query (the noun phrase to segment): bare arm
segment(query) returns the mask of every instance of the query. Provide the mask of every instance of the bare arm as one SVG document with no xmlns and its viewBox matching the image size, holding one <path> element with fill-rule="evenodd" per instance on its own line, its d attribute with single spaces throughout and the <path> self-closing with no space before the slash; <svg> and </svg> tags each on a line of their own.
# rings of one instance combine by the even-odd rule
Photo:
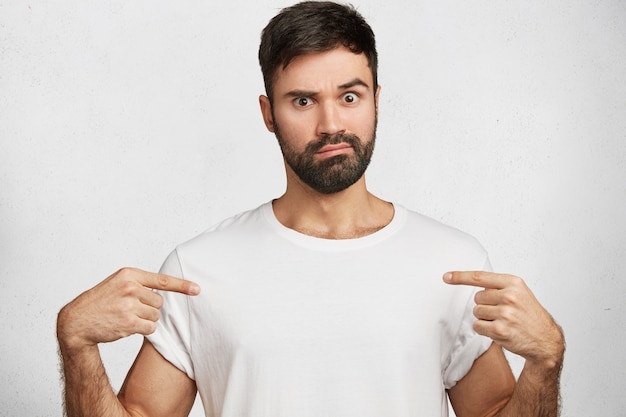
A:
<svg viewBox="0 0 626 417">
<path fill-rule="evenodd" d="M 500 412 L 495 416 L 499 417 L 530 416 L 555 417 L 559 415 L 560 400 L 559 391 L 559 383 L 561 367 L 560 363 L 554 366 L 547 366 L 539 364 L 533 364 L 527 361 L 518 381 L 512 398 Z"/>
<path fill-rule="evenodd" d="M 65 409 L 68 417 L 97 416 L 125 417 L 131 416 L 117 400 L 104 369 L 97 346 L 92 346 L 79 351 L 74 351 L 62 345 L 60 349 L 63 360 L 63 367 L 65 386 Z"/>
<path fill-rule="evenodd" d="M 514 376 L 501 348 L 495 342 L 486 352 L 475 361 L 469 372 L 448 391 L 450 401 L 458 417 L 492 417 L 507 404 L 513 394 L 516 385 Z"/>
<path fill-rule="evenodd" d="M 195 382 L 189 378 L 186 374 L 164 359 L 148 340 L 144 340 L 140 353 L 132 366 L 120 391 L 118 397 L 120 401 L 128 411 L 135 412 L 140 416 L 163 417 L 187 417 L 192 407 L 197 393 Z"/>
<path fill-rule="evenodd" d="M 197 285 L 176 278 L 134 269 L 125 268 L 112 275 L 96 286 L 82 294 L 63 308 L 58 315 L 57 332 L 65 380 L 65 406 L 68 417 L 114 417 L 175 415 L 160 413 L 159 408 L 167 398 L 171 402 L 181 401 L 176 392 L 160 392 L 162 401 L 156 401 L 154 407 L 145 409 L 126 408 L 117 398 L 109 382 L 99 353 L 98 344 L 112 341 L 137 333 L 146 335 L 154 332 L 163 298 L 149 289 L 153 288 L 193 295 L 199 292 Z M 149 365 L 156 376 L 169 372 L 184 380 L 183 375 L 188 381 L 181 383 L 193 386 L 192 404 L 195 397 L 195 384 L 179 371 L 172 373 L 173 366 L 154 351 L 144 346 L 136 362 Z M 135 390 L 137 396 L 151 396 L 154 392 Z M 179 385 L 164 384 L 161 388 L 175 390 Z M 187 397 L 190 389 L 186 389 L 183 396 Z"/>
<path fill-rule="evenodd" d="M 515 276 L 483 272 L 455 272 L 444 277 L 446 283 L 478 286 L 486 289 L 476 293 L 474 315 L 478 318 L 473 327 L 478 333 L 489 337 L 504 348 L 525 358 L 525 365 L 509 400 L 496 407 L 481 407 L 481 403 L 492 404 L 489 389 L 494 370 L 500 367 L 497 357 L 490 355 L 485 355 L 477 360 L 468 374 L 449 393 L 452 402 L 459 417 L 485 416 L 514 417 L 555 417 L 559 415 L 559 382 L 565 347 L 565 343 L 562 331 L 547 311 L 541 306 L 523 280 Z M 476 396 L 476 385 L 488 389 L 479 389 Z"/>
</svg>

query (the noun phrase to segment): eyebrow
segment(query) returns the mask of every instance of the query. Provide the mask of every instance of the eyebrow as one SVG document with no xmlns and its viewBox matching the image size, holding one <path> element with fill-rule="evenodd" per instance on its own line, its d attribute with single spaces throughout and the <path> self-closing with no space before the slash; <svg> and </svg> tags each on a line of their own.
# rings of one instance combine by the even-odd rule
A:
<svg viewBox="0 0 626 417">
<path fill-rule="evenodd" d="M 368 84 L 360 79 L 358 78 L 353 79 L 353 80 L 343 84 L 338 87 L 341 89 L 349 89 L 356 86 L 360 86 L 364 87 L 368 89 L 370 88 Z"/>
<path fill-rule="evenodd" d="M 284 97 L 300 98 L 298 97 L 312 97 L 318 94 L 317 92 L 304 90 L 294 90 L 287 92 Z"/>
<path fill-rule="evenodd" d="M 292 90 L 286 93 L 284 97 L 291 97 L 295 98 L 302 97 L 312 97 L 318 95 L 318 92 L 314 91 L 295 89 L 297 90 Z M 370 88 L 368 84 L 360 79 L 356 78 L 338 86 L 338 89 L 343 90 L 352 88 L 356 86 L 360 86 L 364 87 L 368 89 Z"/>
</svg>

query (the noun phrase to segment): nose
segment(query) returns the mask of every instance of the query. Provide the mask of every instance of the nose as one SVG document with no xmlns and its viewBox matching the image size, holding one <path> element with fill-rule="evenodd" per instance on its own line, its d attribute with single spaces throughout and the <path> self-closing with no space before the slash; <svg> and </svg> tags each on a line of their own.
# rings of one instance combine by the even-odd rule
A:
<svg viewBox="0 0 626 417">
<path fill-rule="evenodd" d="M 341 110 L 337 104 L 332 102 L 325 102 L 318 107 L 318 116 L 317 133 L 319 136 L 328 135 L 333 135 L 341 133 L 345 133 L 345 129 L 341 112 Z"/>
</svg>

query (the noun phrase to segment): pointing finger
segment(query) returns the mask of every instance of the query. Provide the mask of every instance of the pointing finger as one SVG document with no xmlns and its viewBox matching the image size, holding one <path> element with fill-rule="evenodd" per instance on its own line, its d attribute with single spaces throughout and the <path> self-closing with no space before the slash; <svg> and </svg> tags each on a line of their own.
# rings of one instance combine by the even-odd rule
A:
<svg viewBox="0 0 626 417">
<path fill-rule="evenodd" d="M 159 290 L 176 292 L 188 295 L 196 295 L 200 293 L 200 287 L 195 283 L 178 278 L 163 274 L 153 273 L 136 269 L 131 270 L 135 274 L 135 280 L 146 287 Z"/>
<path fill-rule="evenodd" d="M 157 289 L 159 290 L 176 292 L 188 295 L 196 295 L 200 293 L 200 287 L 195 283 L 178 278 L 162 274 L 148 273 L 148 284 L 143 284 L 151 288 Z"/>
<path fill-rule="evenodd" d="M 497 289 L 502 289 L 506 287 L 510 280 L 509 276 L 491 272 L 479 271 L 456 271 L 446 273 L 443 278 L 446 283 L 453 285 L 466 285 L 484 288 Z"/>
</svg>

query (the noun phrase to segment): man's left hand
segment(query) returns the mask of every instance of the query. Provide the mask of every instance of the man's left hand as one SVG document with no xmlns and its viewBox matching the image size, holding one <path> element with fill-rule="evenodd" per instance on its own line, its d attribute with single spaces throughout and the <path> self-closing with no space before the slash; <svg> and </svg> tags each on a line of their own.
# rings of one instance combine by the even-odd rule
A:
<svg viewBox="0 0 626 417">
<path fill-rule="evenodd" d="M 550 368 L 555 366 L 559 366 L 563 359 L 564 347 L 564 338 L 561 330 L 552 317 L 541 305 L 522 279 L 516 276 L 479 271 L 466 271 L 462 272 L 449 272 L 444 275 L 444 282 L 453 285 L 467 285 L 484 288 L 483 290 L 476 293 L 474 313 L 477 319 L 472 327 L 479 334 L 489 337 L 504 348 L 523 357 L 537 365 Z"/>
</svg>

